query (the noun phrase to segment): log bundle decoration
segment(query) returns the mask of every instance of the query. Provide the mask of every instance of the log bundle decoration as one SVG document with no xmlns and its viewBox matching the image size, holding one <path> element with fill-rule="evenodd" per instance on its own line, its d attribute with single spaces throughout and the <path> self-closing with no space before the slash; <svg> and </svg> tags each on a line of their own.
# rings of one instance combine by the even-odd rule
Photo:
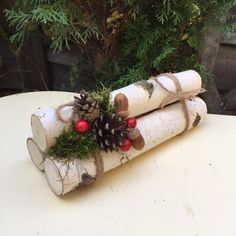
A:
<svg viewBox="0 0 236 236">
<path fill-rule="evenodd" d="M 201 78 L 196 71 L 190 70 L 174 74 L 163 74 L 145 81 L 140 81 L 120 89 L 111 92 L 105 88 L 98 92 L 90 92 L 82 91 L 74 97 L 74 100 L 55 108 L 51 108 L 33 114 L 31 118 L 31 123 L 33 136 L 27 140 L 27 146 L 33 162 L 38 169 L 45 172 L 46 177 L 49 184 L 54 193 L 59 196 L 63 195 L 78 187 L 91 185 L 94 181 L 104 173 L 112 169 L 169 139 L 198 125 L 205 119 L 207 112 L 206 103 L 195 95 L 205 91 L 201 87 Z"/>
</svg>

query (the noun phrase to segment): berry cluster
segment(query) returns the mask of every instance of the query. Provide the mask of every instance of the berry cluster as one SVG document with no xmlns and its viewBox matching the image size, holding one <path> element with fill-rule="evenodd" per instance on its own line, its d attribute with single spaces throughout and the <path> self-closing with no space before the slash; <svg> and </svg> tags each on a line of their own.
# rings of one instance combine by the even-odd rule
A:
<svg viewBox="0 0 236 236">
<path fill-rule="evenodd" d="M 87 133 L 91 128 L 92 130 L 93 125 L 87 119 L 81 118 L 80 119 L 76 121 L 75 126 L 75 130 L 80 134 Z M 128 133 L 130 129 L 131 130 L 135 128 L 137 124 L 137 120 L 135 118 L 131 117 L 130 117 L 125 120 L 125 126 Z M 119 147 L 121 150 L 126 152 L 127 151 L 132 147 L 132 142 L 128 138 L 124 138 L 120 144 L 119 142 Z"/>
</svg>

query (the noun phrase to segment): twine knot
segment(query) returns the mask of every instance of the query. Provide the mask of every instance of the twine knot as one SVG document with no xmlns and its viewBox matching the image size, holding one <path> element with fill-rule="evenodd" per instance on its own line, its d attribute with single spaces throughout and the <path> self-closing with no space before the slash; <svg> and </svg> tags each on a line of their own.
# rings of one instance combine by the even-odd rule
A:
<svg viewBox="0 0 236 236">
<path fill-rule="evenodd" d="M 186 99 L 189 99 L 197 95 L 206 91 L 204 88 L 200 88 L 190 91 L 184 92 L 179 81 L 176 77 L 176 76 L 171 73 L 166 73 L 158 75 L 155 79 L 154 79 L 156 83 L 158 83 L 161 88 L 168 92 L 168 96 L 164 99 L 163 100 L 160 105 L 160 108 L 162 108 L 171 103 L 178 100 L 180 101 L 184 115 L 186 121 L 184 130 L 182 131 L 185 132 L 188 128 L 190 123 L 190 119 L 186 103 Z M 175 85 L 176 89 L 176 91 L 174 92 L 165 87 L 159 80 L 159 76 L 160 78 L 161 76 L 165 76 L 173 81 Z"/>
</svg>

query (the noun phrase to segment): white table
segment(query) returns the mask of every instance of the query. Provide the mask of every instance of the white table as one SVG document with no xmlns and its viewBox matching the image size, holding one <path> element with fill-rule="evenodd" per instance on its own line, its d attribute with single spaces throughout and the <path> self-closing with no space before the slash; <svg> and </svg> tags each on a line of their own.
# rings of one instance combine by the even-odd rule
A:
<svg viewBox="0 0 236 236">
<path fill-rule="evenodd" d="M 53 104 L 60 104 L 73 95 L 63 92 L 37 92 L 16 95 L 0 98 L 0 230 L 0 236 L 17 235 L 54 235 L 58 236 L 75 235 L 123 235 L 132 235 L 187 236 L 236 235 L 236 117 L 228 116 L 208 115 L 206 121 L 200 126 L 165 143 L 122 166 L 106 174 L 97 182 L 93 186 L 73 192 L 61 198 L 56 197 L 49 187 L 43 174 L 35 168 L 30 159 L 26 146 L 26 139 L 31 136 L 30 121 L 30 115 L 39 109 L 45 108 Z"/>
</svg>

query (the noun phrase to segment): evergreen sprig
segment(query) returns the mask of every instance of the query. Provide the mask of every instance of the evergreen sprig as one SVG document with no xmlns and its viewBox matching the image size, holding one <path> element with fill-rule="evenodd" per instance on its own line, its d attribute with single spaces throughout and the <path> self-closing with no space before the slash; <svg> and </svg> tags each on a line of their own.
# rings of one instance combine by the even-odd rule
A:
<svg viewBox="0 0 236 236">
<path fill-rule="evenodd" d="M 47 154 L 55 159 L 59 159 L 67 161 L 75 159 L 75 158 L 80 159 L 86 159 L 91 157 L 99 148 L 95 137 L 91 129 L 84 133 L 80 133 L 76 132 L 75 125 L 73 121 L 68 130 L 64 130 L 57 138 L 56 144 L 51 148 L 49 150 Z M 90 92 L 92 99 L 97 100 L 99 104 L 99 109 L 100 113 L 109 114 L 114 113 L 114 106 L 110 102 L 110 95 L 111 89 L 106 87 L 101 84 L 101 88 L 97 91 Z"/>
<path fill-rule="evenodd" d="M 23 42 L 27 32 L 40 26 L 43 30 L 46 35 L 52 40 L 51 46 L 54 50 L 59 52 L 65 47 L 69 48 L 69 41 L 78 44 L 86 44 L 89 39 L 94 38 L 98 38 L 98 33 L 99 31 L 98 26 L 95 22 L 93 15 L 87 15 L 85 16 L 80 7 L 79 8 L 75 1 L 59 0 L 60 1 L 40 0 L 28 0 L 24 1 L 18 1 L 15 8 L 5 10 L 5 15 L 11 27 L 15 27 L 16 33 L 12 35 L 10 39 L 12 43 L 16 43 Z"/>
<path fill-rule="evenodd" d="M 151 0 L 146 1 L 134 0 L 88 1 L 72 0 L 17 0 L 14 8 L 6 10 L 5 14 L 10 26 L 15 28 L 15 32 L 10 39 L 14 43 L 21 43 L 32 29 L 39 27 L 51 40 L 51 47 L 56 51 L 61 51 L 64 47 L 69 48 L 71 43 L 75 43 L 82 50 L 83 58 L 80 68 L 85 71 L 87 75 L 106 84 L 112 85 L 114 88 L 124 86 L 133 82 L 164 72 L 175 72 L 190 69 L 200 70 L 201 76 L 206 79 L 210 76 L 205 67 L 199 63 L 199 54 L 204 33 L 211 31 L 219 31 L 225 33 L 231 32 L 236 29 L 236 23 L 226 23 L 227 19 L 234 19 L 236 16 L 228 10 L 236 5 L 236 0 L 211 0 L 207 1 L 199 0 L 180 1 L 172 0 L 155 1 Z"/>
<path fill-rule="evenodd" d="M 92 92 L 93 97 L 99 102 L 100 111 L 103 113 L 114 113 L 114 106 L 110 103 L 111 95 L 111 88 L 109 87 L 105 87 L 101 82 L 100 87 L 101 88 L 96 91 Z"/>
</svg>

